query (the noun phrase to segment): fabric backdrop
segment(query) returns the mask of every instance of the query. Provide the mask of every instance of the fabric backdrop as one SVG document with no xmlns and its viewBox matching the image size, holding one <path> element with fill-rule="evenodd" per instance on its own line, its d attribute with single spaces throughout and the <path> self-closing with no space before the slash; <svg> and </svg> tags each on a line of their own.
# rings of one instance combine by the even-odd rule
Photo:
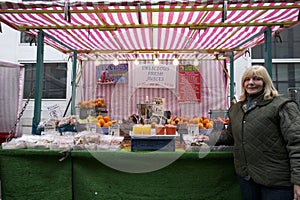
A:
<svg viewBox="0 0 300 200">
<path fill-rule="evenodd" d="M 17 118 L 18 114 L 21 109 L 23 96 L 24 68 L 20 68 L 20 65 L 8 62 L 0 61 L 0 132 L 4 133 L 8 133 L 14 125 Z M 16 130 L 17 136 L 20 132 L 20 124 Z"/>
<path fill-rule="evenodd" d="M 137 106 L 138 103 L 143 103 L 148 95 L 150 101 L 155 97 L 166 98 L 166 110 L 171 111 L 171 114 L 175 116 L 187 116 L 190 118 L 194 116 L 209 116 L 208 114 L 210 110 L 223 109 L 228 109 L 228 79 L 225 75 L 224 71 L 224 67 L 221 61 L 213 60 L 200 61 L 199 70 L 202 79 L 201 86 L 201 103 L 179 103 L 177 100 L 177 86 L 175 89 L 159 88 L 134 88 L 132 78 L 135 65 L 131 62 L 128 62 L 128 76 L 129 80 L 127 84 L 115 84 L 97 85 L 96 74 L 96 67 L 93 61 L 87 61 L 83 63 L 83 70 L 77 96 L 77 102 L 94 99 L 101 97 L 104 97 L 107 106 L 108 114 L 113 119 L 119 120 L 128 118 L 130 115 L 138 113 Z"/>
</svg>

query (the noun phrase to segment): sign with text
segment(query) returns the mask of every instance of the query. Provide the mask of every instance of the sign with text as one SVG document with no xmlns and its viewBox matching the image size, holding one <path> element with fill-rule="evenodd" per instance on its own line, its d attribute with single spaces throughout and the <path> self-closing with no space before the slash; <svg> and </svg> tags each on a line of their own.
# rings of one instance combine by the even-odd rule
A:
<svg viewBox="0 0 300 200">
<path fill-rule="evenodd" d="M 133 77 L 134 85 L 135 87 L 140 88 L 172 88 L 174 89 L 176 85 L 176 70 L 173 65 L 157 65 L 159 66 L 148 64 L 142 64 L 144 65 L 139 65 L 134 68 L 134 73 L 133 71 L 134 79 Z"/>
<path fill-rule="evenodd" d="M 49 112 L 49 117 L 50 119 L 59 120 L 62 118 L 61 109 L 60 111 L 60 106 L 56 104 L 52 105 L 47 107 L 47 108 Z"/>
<path fill-rule="evenodd" d="M 201 76 L 199 71 L 198 66 L 186 65 L 181 65 L 179 66 L 178 83 L 178 102 L 200 102 L 201 100 Z"/>
<path fill-rule="evenodd" d="M 110 64 L 104 64 L 96 66 L 96 79 L 98 84 L 106 84 L 123 83 L 127 83 L 128 81 L 128 64 L 121 64 L 114 66 L 116 65 Z"/>
<path fill-rule="evenodd" d="M 155 97 L 154 100 L 154 104 L 152 106 L 152 114 L 155 115 L 160 116 L 164 116 L 165 106 L 165 98 L 161 98 Z"/>
</svg>

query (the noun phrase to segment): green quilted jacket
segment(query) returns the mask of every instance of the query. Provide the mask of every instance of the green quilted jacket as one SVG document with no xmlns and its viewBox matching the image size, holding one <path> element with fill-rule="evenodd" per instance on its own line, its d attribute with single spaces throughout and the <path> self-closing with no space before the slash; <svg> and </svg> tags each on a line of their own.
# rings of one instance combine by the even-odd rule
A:
<svg viewBox="0 0 300 200">
<path fill-rule="evenodd" d="M 238 102 L 229 109 L 229 124 L 225 134 L 227 139 L 232 140 L 234 148 L 234 161 L 236 173 L 243 177 L 249 176 L 257 183 L 267 186 L 292 186 L 294 183 L 300 185 L 300 114 L 298 104 L 282 97 L 277 97 L 272 100 L 264 100 L 260 96 L 251 107 L 247 107 L 247 102 Z"/>
</svg>

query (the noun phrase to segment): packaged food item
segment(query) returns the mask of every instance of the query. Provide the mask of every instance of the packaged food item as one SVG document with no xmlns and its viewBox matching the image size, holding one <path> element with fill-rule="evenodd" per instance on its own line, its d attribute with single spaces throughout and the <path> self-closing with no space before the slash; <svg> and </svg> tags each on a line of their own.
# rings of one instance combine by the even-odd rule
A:
<svg viewBox="0 0 300 200">
<path fill-rule="evenodd" d="M 142 129 L 143 125 L 139 124 L 135 124 L 134 126 L 133 124 L 133 134 L 142 134 Z"/>
<path fill-rule="evenodd" d="M 161 125 L 157 125 L 155 126 L 156 134 L 157 135 L 165 135 L 165 126 Z"/>
<path fill-rule="evenodd" d="M 178 128 L 174 125 L 166 125 L 165 128 L 166 135 L 176 135 L 176 128 Z"/>
<path fill-rule="evenodd" d="M 142 126 L 142 133 L 145 135 L 150 135 L 151 133 L 151 125 L 150 124 L 146 124 Z"/>
</svg>

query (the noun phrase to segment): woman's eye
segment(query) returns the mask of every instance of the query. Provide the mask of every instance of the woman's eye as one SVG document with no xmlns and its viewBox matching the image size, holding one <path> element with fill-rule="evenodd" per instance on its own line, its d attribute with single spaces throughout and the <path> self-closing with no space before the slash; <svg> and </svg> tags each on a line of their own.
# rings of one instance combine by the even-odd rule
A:
<svg viewBox="0 0 300 200">
<path fill-rule="evenodd" d="M 253 77 L 254 82 L 255 81 L 259 81 L 263 79 L 259 77 L 258 77 Z"/>
</svg>

